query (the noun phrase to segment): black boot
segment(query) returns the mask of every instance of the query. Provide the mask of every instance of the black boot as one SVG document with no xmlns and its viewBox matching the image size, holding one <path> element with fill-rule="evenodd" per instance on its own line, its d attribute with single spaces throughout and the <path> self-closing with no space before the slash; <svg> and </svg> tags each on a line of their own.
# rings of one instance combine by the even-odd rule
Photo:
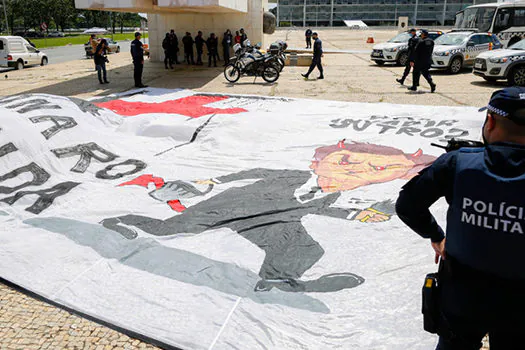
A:
<svg viewBox="0 0 525 350">
<path fill-rule="evenodd" d="M 412 86 L 408 88 L 408 90 L 413 91 L 417 91 L 417 87 L 416 86 Z"/>
<path fill-rule="evenodd" d="M 434 93 L 436 90 L 436 85 L 435 83 L 431 83 L 430 85 L 431 89 L 431 93 Z"/>
<path fill-rule="evenodd" d="M 308 79 L 308 74 L 302 74 L 300 75 L 306 79 Z"/>
<path fill-rule="evenodd" d="M 316 79 L 320 80 L 324 79 L 324 75 L 321 75 Z"/>
<path fill-rule="evenodd" d="M 404 85 L 404 78 L 399 78 L 401 79 L 396 79 L 396 80 L 399 84 Z"/>
</svg>

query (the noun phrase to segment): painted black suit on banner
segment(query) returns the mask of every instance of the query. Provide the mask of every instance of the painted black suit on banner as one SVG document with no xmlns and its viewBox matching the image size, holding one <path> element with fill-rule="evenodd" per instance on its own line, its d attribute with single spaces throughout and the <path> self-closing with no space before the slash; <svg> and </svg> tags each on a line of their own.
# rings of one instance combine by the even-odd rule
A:
<svg viewBox="0 0 525 350">
<path fill-rule="evenodd" d="M 289 291 L 297 291 L 293 285 L 309 269 L 324 255 L 324 249 L 307 233 L 300 220 L 308 214 L 314 214 L 346 219 L 351 214 L 349 210 L 329 207 L 341 196 L 339 192 L 331 193 L 319 198 L 308 201 L 309 197 L 314 197 L 316 190 L 304 196 L 305 203 L 300 203 L 294 195 L 295 191 L 308 182 L 312 175 L 310 171 L 292 170 L 253 169 L 216 178 L 220 184 L 242 180 L 257 179 L 255 183 L 242 187 L 230 188 L 219 194 L 186 209 L 182 214 L 163 220 L 135 215 L 128 215 L 102 221 L 105 227 L 116 231 L 131 239 L 138 235 L 129 228 L 117 225 L 120 223 L 138 228 L 148 233 L 159 236 L 173 235 L 179 233 L 201 233 L 211 229 L 230 228 L 266 252 L 266 256 L 259 273 L 263 280 L 258 285 L 259 290 L 266 290 L 265 282 L 269 280 L 287 280 Z M 358 276 L 347 274 L 352 276 L 353 285 L 343 287 L 348 288 L 361 284 L 364 280 Z M 392 204 L 391 213 L 395 212 Z"/>
</svg>

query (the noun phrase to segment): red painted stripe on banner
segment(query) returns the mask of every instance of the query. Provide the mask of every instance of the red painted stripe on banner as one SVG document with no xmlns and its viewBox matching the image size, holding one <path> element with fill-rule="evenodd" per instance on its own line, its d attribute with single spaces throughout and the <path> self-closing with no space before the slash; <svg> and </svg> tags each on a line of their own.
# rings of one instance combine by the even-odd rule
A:
<svg viewBox="0 0 525 350">
<path fill-rule="evenodd" d="M 96 104 L 100 107 L 109 109 L 118 114 L 124 116 L 135 116 L 143 114 L 155 113 L 166 114 L 177 114 L 195 118 L 213 114 L 236 114 L 248 111 L 242 108 L 220 108 L 206 107 L 205 105 L 225 100 L 230 97 L 224 96 L 189 96 L 180 99 L 156 103 L 146 102 L 131 102 L 120 100 L 115 100 Z"/>
</svg>

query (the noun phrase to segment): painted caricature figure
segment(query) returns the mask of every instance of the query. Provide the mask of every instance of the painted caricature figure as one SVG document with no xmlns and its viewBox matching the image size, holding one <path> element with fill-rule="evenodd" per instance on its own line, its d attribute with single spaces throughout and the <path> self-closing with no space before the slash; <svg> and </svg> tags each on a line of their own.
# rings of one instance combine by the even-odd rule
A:
<svg viewBox="0 0 525 350">
<path fill-rule="evenodd" d="M 189 183 L 181 181 L 164 182 L 162 178 L 145 175 L 120 185 L 138 185 L 146 187 L 153 181 L 156 188 L 149 195 L 165 202 L 175 211 L 181 213 L 164 220 L 136 215 L 127 215 L 103 220 L 103 226 L 119 233 L 129 239 L 137 238 L 137 228 L 151 235 L 165 236 L 187 233 L 198 234 L 212 229 L 229 228 L 265 251 L 265 259 L 259 272 L 260 280 L 255 287 L 255 291 L 266 291 L 275 288 L 291 292 L 330 292 L 358 286 L 364 282 L 363 278 L 351 273 L 333 273 L 308 282 L 300 279 L 323 255 L 325 250 L 308 234 L 300 219 L 309 214 L 319 215 L 370 223 L 387 221 L 395 212 L 393 202 L 389 200 L 376 203 L 363 210 L 354 210 L 332 207 L 343 191 L 351 191 L 361 187 L 402 179 L 409 180 L 434 161 L 435 157 L 424 155 L 420 149 L 415 154 L 407 154 L 393 147 L 361 143 L 347 143 L 343 140 L 336 144 L 316 149 L 310 171 L 282 169 L 252 169 L 194 183 L 209 185 L 208 190 L 201 192 Z M 256 180 L 250 185 L 229 188 L 188 208 L 183 205 L 184 198 L 203 196 L 210 192 L 214 185 L 248 179 Z M 312 175 L 316 181 L 307 193 L 297 197 L 296 191 L 312 181 Z"/>
</svg>

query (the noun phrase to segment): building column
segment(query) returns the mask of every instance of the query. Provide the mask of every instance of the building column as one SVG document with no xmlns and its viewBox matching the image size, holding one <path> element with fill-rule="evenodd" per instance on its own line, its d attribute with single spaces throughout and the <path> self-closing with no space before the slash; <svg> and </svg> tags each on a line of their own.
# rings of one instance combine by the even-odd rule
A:
<svg viewBox="0 0 525 350">
<path fill-rule="evenodd" d="M 330 27 L 333 27 L 333 23 L 334 7 L 334 0 L 331 0 L 331 6 L 330 23 Z"/>
<path fill-rule="evenodd" d="M 280 15 L 279 6 L 280 8 L 279 4 L 279 0 L 277 0 L 277 6 L 276 10 L 277 16 L 277 27 L 280 27 Z"/>
<path fill-rule="evenodd" d="M 444 1 L 443 12 L 443 16 L 442 23 L 443 27 L 445 25 L 446 17 L 446 12 L 447 0 Z"/>
<path fill-rule="evenodd" d="M 416 0 L 415 3 L 414 15 L 413 22 L 414 27 L 418 26 L 417 25 L 417 21 L 418 7 L 418 0 Z"/>
<path fill-rule="evenodd" d="M 306 27 L 306 0 L 304 0 L 303 7 L 303 27 Z"/>
</svg>

